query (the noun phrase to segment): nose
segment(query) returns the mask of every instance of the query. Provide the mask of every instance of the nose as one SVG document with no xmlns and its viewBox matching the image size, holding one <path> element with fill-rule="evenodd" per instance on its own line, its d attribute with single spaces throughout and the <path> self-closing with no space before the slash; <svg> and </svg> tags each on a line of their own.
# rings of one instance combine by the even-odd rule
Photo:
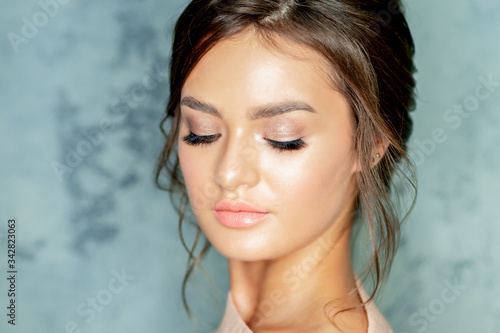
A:
<svg viewBox="0 0 500 333">
<path fill-rule="evenodd" d="M 257 151 L 254 146 L 249 143 L 248 140 L 233 140 L 233 142 L 228 142 L 224 149 L 218 162 L 215 174 L 215 182 L 228 191 L 235 191 L 241 188 L 250 188 L 256 185 L 259 179 Z"/>
</svg>

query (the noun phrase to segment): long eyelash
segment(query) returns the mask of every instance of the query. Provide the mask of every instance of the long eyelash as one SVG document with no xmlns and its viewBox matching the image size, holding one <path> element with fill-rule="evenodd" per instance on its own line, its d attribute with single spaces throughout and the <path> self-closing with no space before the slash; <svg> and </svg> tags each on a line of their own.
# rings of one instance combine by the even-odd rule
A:
<svg viewBox="0 0 500 333">
<path fill-rule="evenodd" d="M 268 139 L 266 139 L 266 140 L 271 146 L 279 151 L 288 151 L 299 150 L 305 147 L 307 145 L 306 144 L 302 139 L 298 139 L 293 141 L 285 142 L 276 141 Z"/>
<path fill-rule="evenodd" d="M 276 149 L 281 152 L 299 150 L 303 148 L 307 145 L 302 139 L 298 139 L 293 141 L 285 142 L 277 141 L 266 139 L 266 140 L 272 148 Z M 195 134 L 191 132 L 188 136 L 183 137 L 183 141 L 190 145 L 194 146 L 203 145 L 209 144 L 214 142 L 222 135 L 218 134 L 205 136 L 200 136 Z"/>
<path fill-rule="evenodd" d="M 195 146 L 200 145 L 209 144 L 217 140 L 221 135 L 219 134 L 204 136 L 199 136 L 191 132 L 191 133 L 183 138 L 183 141 L 190 145 Z"/>
</svg>

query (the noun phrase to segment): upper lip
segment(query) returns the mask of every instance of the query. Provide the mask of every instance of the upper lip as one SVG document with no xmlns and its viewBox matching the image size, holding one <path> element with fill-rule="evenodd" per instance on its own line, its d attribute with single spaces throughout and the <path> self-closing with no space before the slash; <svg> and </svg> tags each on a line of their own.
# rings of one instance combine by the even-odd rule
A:
<svg viewBox="0 0 500 333">
<path fill-rule="evenodd" d="M 222 200 L 218 202 L 215 206 L 214 210 L 219 211 L 230 211 L 239 212 L 237 211 L 249 212 L 266 213 L 266 212 L 254 206 L 249 203 L 242 200 L 231 201 L 232 200 L 227 200 Z"/>
</svg>

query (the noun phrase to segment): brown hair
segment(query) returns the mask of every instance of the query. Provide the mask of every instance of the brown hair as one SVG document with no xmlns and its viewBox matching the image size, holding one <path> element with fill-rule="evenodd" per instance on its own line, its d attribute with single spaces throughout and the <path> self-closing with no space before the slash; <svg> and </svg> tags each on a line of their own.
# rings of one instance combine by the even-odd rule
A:
<svg viewBox="0 0 500 333">
<path fill-rule="evenodd" d="M 178 156 L 174 153 L 179 126 L 179 105 L 182 87 L 188 76 L 200 59 L 218 42 L 234 36 L 247 28 L 252 28 L 270 44 L 278 37 L 306 46 L 320 54 L 331 70 L 328 74 L 335 86 L 346 98 L 350 105 L 354 127 L 354 151 L 363 170 L 357 173 L 357 212 L 368 233 L 371 248 L 370 259 L 362 275 L 371 277 L 374 286 L 370 301 L 388 275 L 399 241 L 401 223 L 405 220 L 415 203 L 416 193 L 414 166 L 406 152 L 406 145 L 412 130 L 412 122 L 409 113 L 415 106 L 414 94 L 415 82 L 413 75 L 415 71 L 413 60 L 414 44 L 399 0 L 192 0 L 176 23 L 170 67 L 170 96 L 161 127 L 166 139 L 166 143 L 159 159 L 156 180 L 159 187 L 170 192 L 170 197 L 179 217 L 179 230 L 183 244 L 189 254 L 189 266 L 183 282 L 183 298 L 186 309 L 189 313 L 185 295 L 185 287 L 193 268 L 197 266 L 210 246 L 207 239 L 198 255 L 194 254 L 201 232 L 199 228 L 192 247 L 187 245 L 182 234 L 182 224 L 189 201 L 179 166 Z M 396 179 L 402 180 L 415 191 L 409 208 L 403 216 L 399 211 L 398 202 L 408 187 L 396 183 Z M 377 140 L 387 142 L 388 148 L 379 163 L 372 167 L 372 157 L 376 149 Z M 170 177 L 168 185 L 162 186 L 159 180 L 164 169 Z M 162 128 L 168 120 L 172 121 L 168 135 Z M 180 194 L 177 200 L 173 194 Z"/>
</svg>

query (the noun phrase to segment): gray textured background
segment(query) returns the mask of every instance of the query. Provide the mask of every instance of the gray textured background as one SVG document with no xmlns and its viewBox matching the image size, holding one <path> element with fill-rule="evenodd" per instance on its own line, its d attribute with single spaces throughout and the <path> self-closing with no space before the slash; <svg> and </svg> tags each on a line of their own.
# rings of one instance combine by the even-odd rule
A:
<svg viewBox="0 0 500 333">
<path fill-rule="evenodd" d="M 177 220 L 166 195 L 152 186 L 154 163 L 162 142 L 157 126 L 168 98 L 166 68 L 173 24 L 186 2 L 179 0 L 111 1 L 73 0 L 44 16 L 40 4 L 33 0 L 19 2 L 0 0 L 0 263 L 0 332 L 71 332 L 73 325 L 83 332 L 193 332 L 192 327 L 181 305 L 180 292 L 186 257 L 177 235 Z M 496 0 L 406 0 L 408 17 L 417 46 L 418 84 L 419 95 L 412 141 L 413 154 L 419 166 L 419 198 L 414 212 L 404 229 L 403 240 L 384 297 L 377 303 L 397 332 L 498 332 L 500 321 L 500 224 L 499 191 L 500 187 L 499 122 L 500 84 L 480 89 L 482 100 L 475 97 L 477 87 L 485 80 L 500 82 L 500 3 Z M 7 325 L 6 234 L 8 217 L 17 219 L 18 309 L 15 329 Z M 205 267 L 220 290 L 221 301 L 225 300 L 228 285 L 225 260 L 212 250 Z M 201 319 L 208 320 L 203 329 L 217 325 L 223 308 L 196 297 L 191 298 Z M 123 269 L 130 278 L 121 285 L 113 280 Z M 17 47 L 8 40 L 15 34 L 23 39 Z M 454 283 L 464 286 L 450 294 L 449 289 Z M 95 310 L 90 310 L 92 298 L 100 300 Z M 31 31 L 26 21 L 39 24 Z M 194 287 L 191 294 L 205 292 Z"/>
</svg>

